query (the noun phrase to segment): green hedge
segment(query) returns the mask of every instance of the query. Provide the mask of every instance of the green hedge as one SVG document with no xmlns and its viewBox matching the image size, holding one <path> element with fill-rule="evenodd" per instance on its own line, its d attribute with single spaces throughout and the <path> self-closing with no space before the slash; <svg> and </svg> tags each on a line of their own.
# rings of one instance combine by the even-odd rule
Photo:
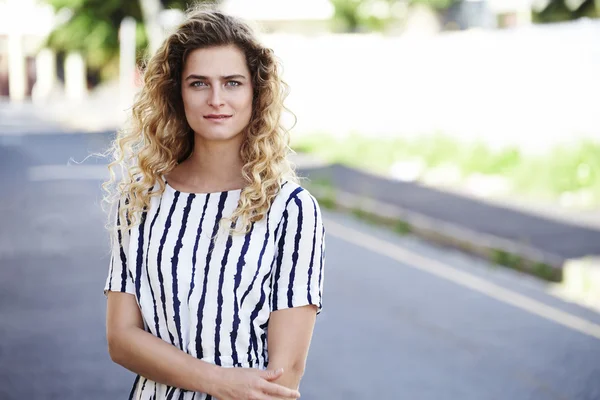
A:
<svg viewBox="0 0 600 400">
<path fill-rule="evenodd" d="M 586 188 L 591 192 L 596 202 L 600 203 L 600 143 L 589 140 L 582 140 L 571 145 L 558 146 L 541 155 L 525 155 L 515 147 L 510 147 L 496 150 L 482 142 L 463 143 L 452 137 L 440 134 L 426 135 L 413 138 L 400 137 L 396 138 L 373 138 L 357 134 L 350 135 L 342 140 L 327 134 L 313 134 L 296 139 L 292 146 L 296 151 L 314 153 L 329 161 L 386 173 L 395 162 L 417 157 L 423 160 L 428 169 L 444 164 L 452 164 L 460 170 L 463 177 L 476 173 L 487 175 L 498 175 L 508 178 L 516 192 L 539 197 L 554 198 L 565 192 L 576 192 Z"/>
</svg>

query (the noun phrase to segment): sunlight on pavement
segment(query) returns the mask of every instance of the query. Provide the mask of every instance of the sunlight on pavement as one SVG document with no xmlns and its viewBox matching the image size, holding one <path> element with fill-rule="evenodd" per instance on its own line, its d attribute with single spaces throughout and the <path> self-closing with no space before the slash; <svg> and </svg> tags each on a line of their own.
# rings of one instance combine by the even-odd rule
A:
<svg viewBox="0 0 600 400">
<path fill-rule="evenodd" d="M 502 302 L 516 307 L 584 334 L 600 340 L 600 325 L 550 306 L 511 290 L 502 287 L 486 280 L 452 267 L 434 259 L 423 256 L 407 249 L 335 222 L 326 218 L 327 232 L 335 237 L 380 254 L 384 255 L 413 268 L 423 271 L 481 293 Z"/>
<path fill-rule="evenodd" d="M 28 177 L 30 181 L 41 181 L 62 180 L 66 179 L 71 180 L 92 180 L 105 179 L 109 177 L 109 173 L 106 165 L 88 165 L 84 166 L 66 165 L 42 165 L 28 168 Z"/>
</svg>

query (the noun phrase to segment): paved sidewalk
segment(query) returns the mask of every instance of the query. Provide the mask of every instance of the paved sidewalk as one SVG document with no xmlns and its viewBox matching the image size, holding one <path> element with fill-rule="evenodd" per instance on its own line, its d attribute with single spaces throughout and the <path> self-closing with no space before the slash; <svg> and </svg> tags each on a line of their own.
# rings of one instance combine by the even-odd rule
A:
<svg viewBox="0 0 600 400">
<path fill-rule="evenodd" d="M 93 90 L 82 100 L 70 100 L 58 95 L 54 98 L 41 102 L 32 102 L 30 99 L 20 103 L 11 103 L 6 99 L 0 98 L 0 135 L 16 135 L 31 134 L 96 132 L 114 130 L 122 124 L 126 117 L 125 111 L 121 109 L 118 87 L 116 82 L 110 82 Z"/>
<path fill-rule="evenodd" d="M 18 103 L 10 103 L 5 100 L 0 100 L 0 134 L 5 135 L 13 135 L 27 133 L 36 133 L 41 134 L 60 131 L 64 129 L 52 114 L 50 108 L 46 107 L 35 105 L 30 102 Z"/>
<path fill-rule="evenodd" d="M 301 168 L 303 172 L 313 181 L 326 180 L 337 190 L 391 205 L 431 218 L 436 221 L 445 222 L 479 233 L 526 244 L 551 256 L 565 260 L 600 253 L 600 229 L 594 229 L 567 222 L 492 204 L 464 196 L 443 191 L 413 183 L 402 182 L 374 175 L 338 164 L 328 166 Z"/>
<path fill-rule="evenodd" d="M 330 165 L 302 162 L 297 171 L 310 180 L 305 184 L 324 206 L 334 206 L 389 225 L 398 232 L 408 232 L 444 246 L 450 246 L 549 281 L 548 291 L 561 298 L 600 312 L 600 229 L 591 224 L 581 224 L 580 216 L 569 221 L 568 213 L 560 210 L 560 216 L 556 218 L 548 207 L 542 212 L 533 212 L 530 207 L 518 208 L 515 201 L 509 207 L 452 192 L 444 191 L 414 183 L 402 182 L 337 164 Z"/>
</svg>

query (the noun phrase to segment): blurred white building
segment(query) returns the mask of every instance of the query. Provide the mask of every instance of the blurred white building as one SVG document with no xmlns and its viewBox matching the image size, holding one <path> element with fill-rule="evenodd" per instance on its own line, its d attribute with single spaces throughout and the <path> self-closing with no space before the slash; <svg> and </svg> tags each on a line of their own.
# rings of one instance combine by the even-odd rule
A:
<svg viewBox="0 0 600 400">
<path fill-rule="evenodd" d="M 531 16 L 532 10 L 538 10 L 546 6 L 549 0 L 464 0 L 456 4 L 447 11 L 444 23 L 447 29 L 462 29 L 479 28 L 490 29 L 506 27 L 513 27 L 527 25 L 531 24 Z"/>
<path fill-rule="evenodd" d="M 278 32 L 312 34 L 330 32 L 330 21 L 334 13 L 334 9 L 329 0 L 255 0 L 251 1 L 245 0 L 224 0 L 221 6 L 222 11 L 256 23 L 266 33 Z"/>
<path fill-rule="evenodd" d="M 51 6 L 35 0 L 0 0 L 0 96 L 9 96 L 9 86 L 12 90 L 11 97 L 18 100 L 31 95 L 36 78 L 35 58 L 48 34 L 50 33 L 55 22 L 55 15 Z"/>
</svg>

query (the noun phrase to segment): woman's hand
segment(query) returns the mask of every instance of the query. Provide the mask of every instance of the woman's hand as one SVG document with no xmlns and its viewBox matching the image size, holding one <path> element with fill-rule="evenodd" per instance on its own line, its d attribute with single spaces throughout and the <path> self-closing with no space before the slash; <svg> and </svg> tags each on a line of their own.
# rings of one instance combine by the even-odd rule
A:
<svg viewBox="0 0 600 400">
<path fill-rule="evenodd" d="M 216 384 L 216 388 L 210 394 L 220 400 L 285 400 L 296 399 L 300 397 L 300 392 L 272 382 L 270 382 L 279 378 L 284 373 L 282 368 L 275 371 L 269 370 L 261 370 L 253 368 L 223 368 L 220 372 L 220 377 Z"/>
</svg>

